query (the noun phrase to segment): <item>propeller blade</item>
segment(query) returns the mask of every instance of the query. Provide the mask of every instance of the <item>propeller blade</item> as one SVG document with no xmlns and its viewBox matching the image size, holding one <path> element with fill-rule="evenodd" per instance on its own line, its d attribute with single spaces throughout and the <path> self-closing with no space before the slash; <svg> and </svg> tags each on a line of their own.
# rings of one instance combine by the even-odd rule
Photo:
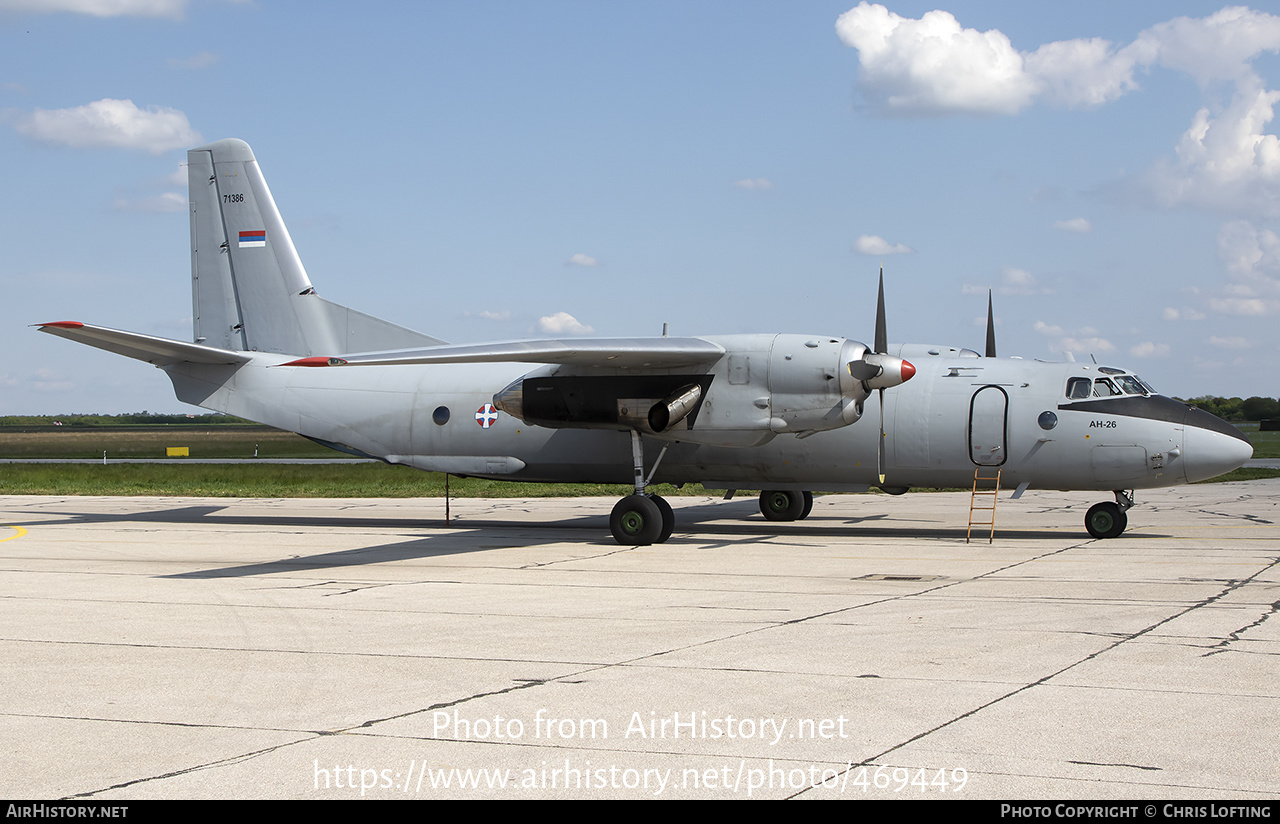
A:
<svg viewBox="0 0 1280 824">
<path fill-rule="evenodd" d="M 996 357 L 996 348 L 994 324 L 992 298 L 991 290 L 989 290 L 988 312 L 986 334 L 986 346 L 985 357 L 992 358 Z"/>
<path fill-rule="evenodd" d="M 882 265 L 880 271 L 874 346 L 874 352 L 878 354 L 887 353 L 887 339 L 883 273 Z"/>
<path fill-rule="evenodd" d="M 868 362 L 864 360 L 855 360 L 848 363 L 847 368 L 851 376 L 857 380 L 865 382 L 873 379 L 881 375 L 883 371 L 883 367 Z"/>
<path fill-rule="evenodd" d="M 884 419 L 884 390 L 882 387 L 879 391 L 880 421 L 880 426 L 877 461 L 877 473 L 879 478 L 879 482 L 882 486 L 885 482 L 884 465 L 885 438 Z"/>
</svg>

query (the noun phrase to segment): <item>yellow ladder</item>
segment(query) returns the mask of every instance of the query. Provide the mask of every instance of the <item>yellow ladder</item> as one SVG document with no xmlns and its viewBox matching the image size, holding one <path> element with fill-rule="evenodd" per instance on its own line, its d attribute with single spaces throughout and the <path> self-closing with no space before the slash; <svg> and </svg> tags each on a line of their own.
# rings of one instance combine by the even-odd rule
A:
<svg viewBox="0 0 1280 824">
<path fill-rule="evenodd" d="M 966 543 L 970 542 L 973 526 L 990 526 L 989 543 L 993 543 L 995 522 L 995 511 L 999 493 L 1001 472 L 1000 468 L 994 468 L 995 475 L 983 474 L 983 468 L 991 471 L 992 467 L 985 467 L 977 466 L 975 470 L 969 517 L 969 525 L 966 537 Z M 975 520 L 976 513 L 989 513 L 990 520 Z M 990 500 L 990 506 L 984 505 L 988 496 Z M 985 484 L 993 484 L 990 488 Z"/>
</svg>

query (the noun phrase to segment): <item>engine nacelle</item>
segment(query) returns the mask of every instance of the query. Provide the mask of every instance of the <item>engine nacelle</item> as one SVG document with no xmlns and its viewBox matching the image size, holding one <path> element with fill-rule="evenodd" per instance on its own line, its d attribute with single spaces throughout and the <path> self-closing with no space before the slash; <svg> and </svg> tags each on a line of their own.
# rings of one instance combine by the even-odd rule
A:
<svg viewBox="0 0 1280 824">
<path fill-rule="evenodd" d="M 850 425 L 860 418 L 864 401 L 873 391 L 902 383 L 914 374 L 913 366 L 900 358 L 869 352 L 865 344 L 842 338 L 820 338 L 789 335 L 716 338 L 726 355 L 705 374 L 636 373 L 625 369 L 602 375 L 599 370 L 548 368 L 526 375 L 493 397 L 496 407 L 530 424 L 556 428 L 633 429 L 672 440 L 730 446 L 755 446 L 780 433 L 806 435 Z"/>
</svg>

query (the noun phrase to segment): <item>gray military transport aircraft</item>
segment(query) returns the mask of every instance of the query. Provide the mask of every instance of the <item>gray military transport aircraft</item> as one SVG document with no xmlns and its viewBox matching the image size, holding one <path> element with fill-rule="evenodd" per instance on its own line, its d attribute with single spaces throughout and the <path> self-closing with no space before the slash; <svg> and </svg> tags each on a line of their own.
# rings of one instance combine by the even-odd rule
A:
<svg viewBox="0 0 1280 824">
<path fill-rule="evenodd" d="M 780 334 L 517 341 L 455 346 L 325 300 L 314 290 L 248 143 L 230 138 L 189 150 L 194 343 L 66 321 L 40 324 L 43 331 L 153 364 L 166 372 L 184 402 L 296 432 L 333 449 L 425 470 L 488 478 L 551 482 L 634 483 L 634 492 L 615 505 L 609 525 L 617 541 L 628 546 L 664 542 L 675 527 L 671 506 L 645 490 L 650 483 L 699 483 L 710 489 L 761 489 L 760 508 L 767 519 L 787 522 L 808 516 L 815 490 L 905 492 L 911 487 L 968 487 L 979 467 L 1000 468 L 1003 485 L 1039 489 L 1112 491 L 1115 499 L 1091 507 L 1084 523 L 1094 537 L 1115 537 L 1124 530 L 1135 489 L 1189 483 L 1231 471 L 1252 457 L 1251 445 L 1235 428 L 1212 415 L 1157 393 L 1130 371 L 1093 364 L 996 358 L 989 310 L 986 357 L 967 349 L 915 344 L 887 345 L 882 278 L 873 348 L 839 336 Z M 874 398 L 878 420 L 861 422 L 865 402 Z"/>
</svg>

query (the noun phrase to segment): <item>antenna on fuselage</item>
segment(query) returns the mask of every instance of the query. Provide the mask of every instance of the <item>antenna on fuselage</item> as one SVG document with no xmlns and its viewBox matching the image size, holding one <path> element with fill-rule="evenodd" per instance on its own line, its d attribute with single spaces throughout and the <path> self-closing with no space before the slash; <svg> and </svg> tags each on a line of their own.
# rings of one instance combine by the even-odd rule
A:
<svg viewBox="0 0 1280 824">
<path fill-rule="evenodd" d="M 986 342 L 985 357 L 992 358 L 997 357 L 996 352 L 996 346 L 993 311 L 992 292 L 989 288 L 988 311 L 986 333 Z"/>
</svg>

